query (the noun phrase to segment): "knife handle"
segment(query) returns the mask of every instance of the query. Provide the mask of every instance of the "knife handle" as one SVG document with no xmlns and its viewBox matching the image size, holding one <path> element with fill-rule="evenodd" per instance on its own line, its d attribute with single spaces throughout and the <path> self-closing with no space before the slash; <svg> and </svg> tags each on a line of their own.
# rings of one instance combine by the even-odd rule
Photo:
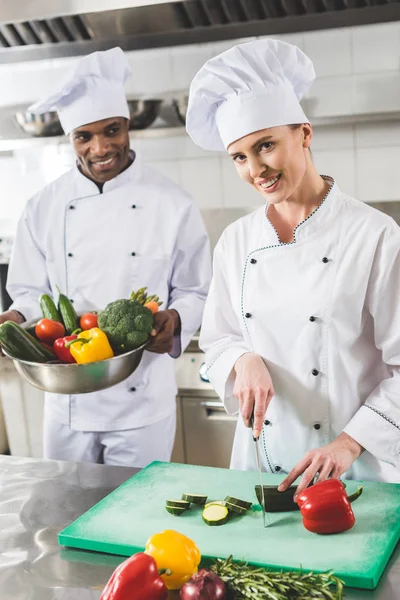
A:
<svg viewBox="0 0 400 600">
<path fill-rule="evenodd" d="M 250 423 L 252 431 L 253 433 L 254 427 L 254 406 L 253 409 L 250 419 Z M 253 436 L 253 441 L 256 442 L 259 438 L 254 437 L 254 434 Z"/>
</svg>

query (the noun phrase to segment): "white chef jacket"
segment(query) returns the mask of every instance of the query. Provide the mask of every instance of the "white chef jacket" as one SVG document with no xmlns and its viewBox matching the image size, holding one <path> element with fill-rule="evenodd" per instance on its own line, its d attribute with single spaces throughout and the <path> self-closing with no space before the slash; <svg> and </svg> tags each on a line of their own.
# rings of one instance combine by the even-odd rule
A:
<svg viewBox="0 0 400 600">
<path fill-rule="evenodd" d="M 45 292 L 58 298 L 57 287 L 72 299 L 77 312 L 98 311 L 117 298 L 128 298 L 133 290 L 147 285 L 150 294 L 158 294 L 163 303 L 160 309 L 176 309 L 180 316 L 182 327 L 181 335 L 175 338 L 171 355 L 145 352 L 139 367 L 131 376 L 116 386 L 99 392 L 75 395 L 46 394 L 45 409 L 47 417 L 78 431 L 100 431 L 121 430 L 142 427 L 161 420 L 175 411 L 176 386 L 173 361 L 187 345 L 200 324 L 211 273 L 208 239 L 200 213 L 192 198 L 174 183 L 136 158 L 132 165 L 116 177 L 104 184 L 102 194 L 94 182 L 87 178 L 75 167 L 45 188 L 29 201 L 19 222 L 8 274 L 8 292 L 14 301 L 11 308 L 20 311 L 27 320 L 40 316 L 39 297 Z"/>
<path fill-rule="evenodd" d="M 229 413 L 238 412 L 238 400 L 233 396 L 234 374 L 233 367 L 237 359 L 246 352 L 254 352 L 263 358 L 271 374 L 275 394 L 267 410 L 261 438 L 263 470 L 271 472 L 289 472 L 308 450 L 330 443 L 344 430 L 367 449 L 346 474 L 347 478 L 392 481 L 400 480 L 400 228 L 390 217 L 346 195 L 334 184 L 320 207 L 295 229 L 295 242 L 282 244 L 263 207 L 229 226 L 223 234 L 215 250 L 213 279 L 204 313 L 200 344 L 205 352 L 209 378 Z M 256 458 L 251 432 L 239 418 L 230 466 L 239 469 L 256 469 Z"/>
</svg>

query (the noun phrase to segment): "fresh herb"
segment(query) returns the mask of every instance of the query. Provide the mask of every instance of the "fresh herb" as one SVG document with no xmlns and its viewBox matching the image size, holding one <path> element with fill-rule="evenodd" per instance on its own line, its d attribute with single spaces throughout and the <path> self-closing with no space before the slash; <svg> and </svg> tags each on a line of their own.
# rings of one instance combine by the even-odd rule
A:
<svg viewBox="0 0 400 600">
<path fill-rule="evenodd" d="M 329 600 L 341 600 L 343 596 L 343 582 L 331 572 L 319 574 L 296 571 L 279 572 L 250 566 L 246 563 L 234 563 L 231 556 L 226 560 L 219 559 L 212 565 L 212 569 L 225 583 L 236 599 L 265 600 L 287 600 L 291 599 L 302 600 L 322 599 Z"/>
</svg>

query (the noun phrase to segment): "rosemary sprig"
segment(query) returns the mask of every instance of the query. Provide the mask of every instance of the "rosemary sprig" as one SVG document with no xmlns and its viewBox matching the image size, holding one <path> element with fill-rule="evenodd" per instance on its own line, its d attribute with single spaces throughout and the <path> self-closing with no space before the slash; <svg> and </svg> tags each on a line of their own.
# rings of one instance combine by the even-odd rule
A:
<svg viewBox="0 0 400 600">
<path fill-rule="evenodd" d="M 280 572 L 249 566 L 246 562 L 234 563 L 231 556 L 226 560 L 219 559 L 211 566 L 215 573 L 226 583 L 228 588 L 234 595 L 234 599 L 265 600 L 287 600 L 291 599 L 302 600 L 322 599 L 327 600 L 341 600 L 343 596 L 343 582 L 331 572 L 318 574 L 312 572 L 306 573 L 294 571 Z"/>
</svg>

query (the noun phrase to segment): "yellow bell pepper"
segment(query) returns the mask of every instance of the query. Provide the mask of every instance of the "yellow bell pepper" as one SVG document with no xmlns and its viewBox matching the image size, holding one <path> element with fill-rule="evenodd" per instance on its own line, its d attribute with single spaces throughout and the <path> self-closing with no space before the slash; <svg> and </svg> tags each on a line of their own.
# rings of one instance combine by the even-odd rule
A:
<svg viewBox="0 0 400 600">
<path fill-rule="evenodd" d="M 113 357 L 114 354 L 106 335 L 100 328 L 91 328 L 93 329 L 83 331 L 79 334 L 77 339 L 70 344 L 70 353 L 79 365 L 104 360 Z"/>
<path fill-rule="evenodd" d="M 158 569 L 168 571 L 162 577 L 168 589 L 173 590 L 180 589 L 198 570 L 198 566 L 201 559 L 201 554 L 199 549 L 193 541 L 181 533 L 171 530 L 166 530 L 151 536 L 146 545 L 145 552 L 155 559 Z"/>
</svg>

